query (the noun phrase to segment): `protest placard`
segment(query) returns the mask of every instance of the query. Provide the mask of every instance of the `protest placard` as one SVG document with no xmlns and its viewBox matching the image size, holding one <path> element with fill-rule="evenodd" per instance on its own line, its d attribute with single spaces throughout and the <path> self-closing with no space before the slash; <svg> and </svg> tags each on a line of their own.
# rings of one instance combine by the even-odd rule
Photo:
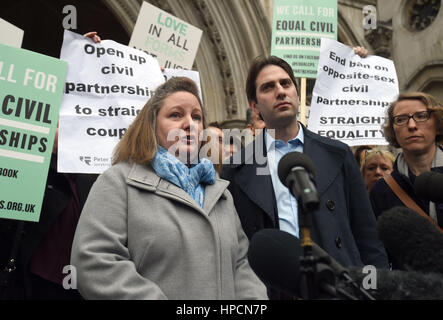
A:
<svg viewBox="0 0 443 320">
<path fill-rule="evenodd" d="M 320 0 L 274 0 L 274 7 L 272 29 L 272 35 L 271 54 L 279 57 L 287 61 L 291 66 L 296 77 L 316 78 L 320 50 L 321 38 L 337 39 L 337 0 L 328 1 Z"/>
<path fill-rule="evenodd" d="M 90 39 L 65 30 L 64 39 L 60 58 L 68 62 L 68 71 L 66 79 L 65 91 L 60 112 L 58 160 L 58 172 L 101 173 L 111 165 L 113 149 L 141 109 L 149 99 L 157 86 L 166 81 L 156 59 L 142 51 L 125 46 L 110 40 L 104 40 L 99 43 L 95 43 Z"/>
<path fill-rule="evenodd" d="M 0 18 L 0 44 L 2 44 L 13 47 L 19 48 L 21 47 L 24 34 L 24 31 L 3 19 Z"/>
<path fill-rule="evenodd" d="M 0 191 L 0 218 L 14 219 L 28 221 L 39 221 L 40 213 L 51 156 L 67 66 L 63 61 L 22 49 L 14 48 L 0 44 Z"/>
<path fill-rule="evenodd" d="M 202 92 L 201 88 L 199 72 L 198 71 L 181 69 L 177 69 L 165 68 L 163 74 L 165 78 L 166 81 L 174 77 L 185 77 L 189 78 L 195 82 L 198 87 L 199 91 L 200 98 L 203 102 Z"/>
<path fill-rule="evenodd" d="M 308 125 L 309 129 L 323 136 L 339 140 L 351 146 L 367 144 L 378 145 L 387 145 L 381 126 L 384 122 L 387 108 L 399 93 L 397 76 L 393 61 L 377 56 L 370 56 L 362 58 L 354 53 L 353 49 L 334 40 L 322 39 L 320 59 L 318 69 L 318 76 L 314 88 Z"/>
<path fill-rule="evenodd" d="M 146 2 L 143 2 L 135 25 L 130 39 L 129 46 L 142 50 L 156 57 L 162 67 L 166 68 L 181 69 L 191 69 L 195 58 L 202 34 L 201 30 L 186 22 Z"/>
</svg>

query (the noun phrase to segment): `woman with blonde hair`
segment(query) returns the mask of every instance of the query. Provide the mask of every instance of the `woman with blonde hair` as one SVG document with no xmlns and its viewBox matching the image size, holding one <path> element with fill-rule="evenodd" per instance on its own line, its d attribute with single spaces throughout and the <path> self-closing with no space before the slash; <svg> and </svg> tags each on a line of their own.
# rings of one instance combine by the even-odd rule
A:
<svg viewBox="0 0 443 320">
<path fill-rule="evenodd" d="M 225 180 L 216 178 L 214 167 L 210 161 L 198 157 L 205 118 L 197 87 L 193 81 L 187 78 L 178 77 L 169 80 L 156 89 L 154 94 L 141 111 L 116 148 L 113 166 L 102 174 L 92 188 L 82 213 L 74 240 L 71 262 L 77 269 L 77 286 L 84 298 L 89 299 L 267 299 L 266 288 L 251 269 L 247 261 L 248 240 L 243 231 Z"/>
<path fill-rule="evenodd" d="M 380 147 L 376 147 L 366 152 L 365 157 L 362 157 L 361 164 L 361 171 L 368 193 L 376 182 L 376 181 L 392 172 L 395 159 L 394 155 L 391 152 Z"/>
<path fill-rule="evenodd" d="M 371 202 L 376 216 L 380 215 L 385 211 L 396 206 L 406 206 L 397 194 L 388 184 L 396 183 L 411 199 L 416 205 L 438 225 L 443 228 L 443 207 L 441 203 L 435 203 L 416 195 L 414 188 L 415 178 L 421 174 L 430 171 L 443 173 L 443 151 L 442 147 L 443 137 L 443 105 L 432 96 L 421 92 L 401 93 L 387 110 L 388 118 L 384 128 L 385 136 L 390 145 L 396 148 L 401 148 L 401 152 L 397 157 L 389 181 L 382 179 L 374 185 L 370 193 Z"/>
</svg>

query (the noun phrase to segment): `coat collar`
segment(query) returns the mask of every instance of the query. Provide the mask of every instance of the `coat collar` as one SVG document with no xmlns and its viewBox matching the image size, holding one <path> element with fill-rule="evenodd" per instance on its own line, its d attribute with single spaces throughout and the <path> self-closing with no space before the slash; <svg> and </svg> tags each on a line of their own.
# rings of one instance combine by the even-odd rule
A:
<svg viewBox="0 0 443 320">
<path fill-rule="evenodd" d="M 277 210 L 276 207 L 276 201 L 272 181 L 267 162 L 267 155 L 265 141 L 264 130 L 262 130 L 260 134 L 255 138 L 253 142 L 249 144 L 242 150 L 241 156 L 242 162 L 230 165 L 231 168 L 238 168 L 234 176 L 234 181 L 239 187 L 248 197 L 252 201 L 268 214 L 271 220 L 276 223 L 275 218 Z"/>
<path fill-rule="evenodd" d="M 230 182 L 216 177 L 216 184 L 205 186 L 205 197 L 203 207 L 202 209 L 189 194 L 179 187 L 168 181 L 159 177 L 150 165 L 133 164 L 126 180 L 129 185 L 155 193 L 160 196 L 182 203 L 208 216 L 219 199 L 223 197 L 226 198 L 224 193 Z"/>
<path fill-rule="evenodd" d="M 308 130 L 302 125 L 304 129 L 305 135 L 304 153 L 311 158 L 314 164 L 316 172 L 315 173 L 315 180 L 318 193 L 320 196 L 326 191 L 341 172 L 346 156 L 346 149 L 343 143 L 322 137 Z"/>
<path fill-rule="evenodd" d="M 276 200 L 271 178 L 267 164 L 265 147 L 264 130 L 256 137 L 256 139 L 242 150 L 242 162 L 239 164 L 233 164 L 229 166 L 237 171 L 233 179 L 242 191 L 246 193 L 249 199 L 255 203 L 268 214 L 271 219 L 275 222 L 276 208 Z M 341 143 L 324 138 L 310 131 L 300 123 L 304 131 L 304 153 L 310 157 L 314 163 L 316 171 L 315 180 L 319 197 L 329 188 L 341 171 L 346 157 L 346 149 Z M 263 175 L 257 175 L 258 170 L 268 173 Z M 264 161 L 260 158 L 263 154 Z"/>
</svg>

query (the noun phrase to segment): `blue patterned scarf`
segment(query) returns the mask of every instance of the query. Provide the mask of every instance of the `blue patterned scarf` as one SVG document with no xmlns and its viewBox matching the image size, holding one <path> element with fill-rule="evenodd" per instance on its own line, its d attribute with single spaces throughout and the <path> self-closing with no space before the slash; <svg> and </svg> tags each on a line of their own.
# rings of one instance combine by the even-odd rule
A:
<svg viewBox="0 0 443 320">
<path fill-rule="evenodd" d="M 205 191 L 204 185 L 215 183 L 215 170 L 212 163 L 207 158 L 200 159 L 199 163 L 189 168 L 164 148 L 159 146 L 153 160 L 152 165 L 157 175 L 165 179 L 181 188 L 186 192 L 202 207 L 203 206 Z"/>
</svg>

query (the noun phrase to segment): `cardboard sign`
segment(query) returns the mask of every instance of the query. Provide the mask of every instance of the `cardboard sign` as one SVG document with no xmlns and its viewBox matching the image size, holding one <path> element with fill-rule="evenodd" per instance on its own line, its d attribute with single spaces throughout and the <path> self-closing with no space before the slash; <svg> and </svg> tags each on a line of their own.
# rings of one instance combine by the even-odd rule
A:
<svg viewBox="0 0 443 320">
<path fill-rule="evenodd" d="M 322 39 L 320 60 L 318 70 L 318 76 L 314 88 L 308 125 L 309 129 L 323 136 L 339 140 L 351 146 L 370 144 L 371 145 L 387 145 L 382 128 L 386 115 L 386 110 L 399 93 L 397 76 L 393 61 L 377 56 L 370 56 L 362 58 L 354 53 L 353 49 L 334 40 Z"/>
<path fill-rule="evenodd" d="M 23 30 L 4 20 L 0 18 L 0 44 L 2 44 L 13 47 L 20 48 L 21 48 L 24 32 Z"/>
<path fill-rule="evenodd" d="M 66 30 L 61 53 L 61 59 L 66 60 L 69 65 L 65 88 L 65 94 L 63 98 L 60 115 L 59 131 L 58 172 L 85 173 L 101 173 L 111 166 L 113 150 L 137 115 L 149 99 L 156 88 L 165 81 L 156 59 L 149 55 L 139 50 L 131 48 L 110 40 L 104 40 L 99 43 L 95 43 L 90 39 Z"/>
<path fill-rule="evenodd" d="M 67 66 L 66 62 L 26 50 L 0 45 L 0 191 L 0 218 L 14 219 L 28 221 L 39 221 L 41 208 L 53 146 Z"/>
<path fill-rule="evenodd" d="M 201 88 L 199 72 L 197 71 L 192 70 L 172 69 L 165 69 L 163 73 L 164 76 L 166 81 L 174 77 L 185 77 L 189 78 L 195 82 L 198 87 L 199 91 L 200 98 L 203 102 L 202 92 Z"/>
<path fill-rule="evenodd" d="M 337 39 L 337 0 L 274 0 L 274 11 L 272 29 L 272 35 L 271 54 L 280 57 L 290 64 L 296 77 L 316 78 L 321 42 L 321 38 Z"/>
<path fill-rule="evenodd" d="M 142 50 L 158 59 L 160 65 L 166 68 L 181 69 L 191 69 L 195 58 L 202 34 L 201 30 L 182 20 L 146 2 L 143 2 L 129 43 L 129 46 Z"/>
</svg>

